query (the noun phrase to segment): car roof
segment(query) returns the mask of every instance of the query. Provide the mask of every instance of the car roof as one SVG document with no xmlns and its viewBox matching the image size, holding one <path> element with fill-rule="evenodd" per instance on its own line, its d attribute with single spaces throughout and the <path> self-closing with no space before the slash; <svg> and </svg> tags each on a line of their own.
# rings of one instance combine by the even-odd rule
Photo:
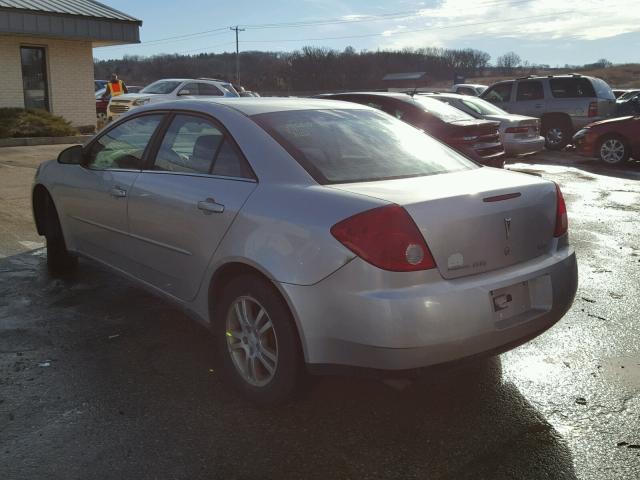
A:
<svg viewBox="0 0 640 480">
<path fill-rule="evenodd" d="M 231 83 L 221 80 L 210 79 L 198 78 L 163 78 L 157 80 L 151 83 L 154 83 L 162 81 L 170 81 L 179 82 L 192 81 L 222 83 Z"/>
<path fill-rule="evenodd" d="M 468 95 L 464 95 L 451 92 L 427 92 L 429 93 L 419 94 L 422 97 L 445 97 L 449 98 L 460 99 L 469 98 L 470 96 Z M 477 98 L 479 97 L 474 97 L 472 95 L 471 98 Z"/>
<path fill-rule="evenodd" d="M 486 85 L 478 84 L 460 83 L 462 84 L 454 84 L 453 87 L 474 87 L 472 88 L 479 87 L 487 87 Z"/>
<path fill-rule="evenodd" d="M 410 101 L 412 97 L 409 94 L 401 92 L 391 92 L 369 91 L 356 91 L 354 92 L 346 92 L 323 94 L 319 95 L 315 98 L 321 98 L 325 96 L 329 97 L 352 96 L 350 95 L 365 96 L 378 96 L 390 98 L 394 98 L 406 101 Z"/>
<path fill-rule="evenodd" d="M 353 103 L 337 100 L 288 97 L 219 97 L 215 98 L 206 98 L 190 100 L 188 103 L 184 100 L 172 102 L 165 102 L 156 104 L 158 109 L 167 108 L 174 108 L 178 109 L 188 107 L 196 110 L 200 108 L 205 111 L 215 104 L 231 108 L 245 115 L 250 116 L 266 113 L 271 113 L 284 111 L 305 110 L 340 109 L 345 110 L 361 110 L 371 108 L 360 104 Z"/>
</svg>

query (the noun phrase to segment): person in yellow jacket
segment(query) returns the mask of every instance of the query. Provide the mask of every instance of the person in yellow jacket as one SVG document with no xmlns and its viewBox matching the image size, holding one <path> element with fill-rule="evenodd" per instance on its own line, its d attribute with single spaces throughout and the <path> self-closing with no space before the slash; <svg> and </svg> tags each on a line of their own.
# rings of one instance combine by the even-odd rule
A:
<svg viewBox="0 0 640 480">
<path fill-rule="evenodd" d="M 128 93 L 128 90 L 125 84 L 122 80 L 118 79 L 118 77 L 115 73 L 111 75 L 111 79 L 106 85 L 106 89 L 102 99 L 107 99 L 112 97 L 116 97 L 125 93 Z"/>
</svg>

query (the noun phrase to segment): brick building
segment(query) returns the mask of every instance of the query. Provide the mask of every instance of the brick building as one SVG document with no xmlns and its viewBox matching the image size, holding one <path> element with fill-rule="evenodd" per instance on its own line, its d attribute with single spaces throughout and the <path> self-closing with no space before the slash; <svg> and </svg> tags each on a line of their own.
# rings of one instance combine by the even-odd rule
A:
<svg viewBox="0 0 640 480">
<path fill-rule="evenodd" d="M 0 0 L 0 93 L 0 107 L 43 108 L 66 118 L 75 126 L 93 126 L 96 122 L 94 87 L 93 47 L 122 44 L 139 43 L 139 28 L 143 22 L 93 0 Z"/>
</svg>

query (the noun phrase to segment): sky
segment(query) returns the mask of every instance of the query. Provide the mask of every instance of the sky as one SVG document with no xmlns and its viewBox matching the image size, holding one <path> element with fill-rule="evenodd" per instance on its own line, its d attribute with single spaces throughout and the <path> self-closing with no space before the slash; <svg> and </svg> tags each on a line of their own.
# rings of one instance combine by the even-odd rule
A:
<svg viewBox="0 0 640 480">
<path fill-rule="evenodd" d="M 367 50 L 433 47 L 456 48 L 475 48 L 488 52 L 494 61 L 499 56 L 512 50 L 531 63 L 558 66 L 592 63 L 603 57 L 615 63 L 640 62 L 640 9 L 636 0 L 432 0 L 422 1 L 400 0 L 393 2 L 377 0 L 299 0 L 224 2 L 209 0 L 189 0 L 184 2 L 172 0 L 101 0 L 106 4 L 142 20 L 141 44 L 98 48 L 94 49 L 94 56 L 100 59 L 121 58 L 125 55 L 152 55 L 166 53 L 195 54 L 213 52 L 235 51 L 235 33 L 228 28 L 237 25 L 246 30 L 239 33 L 240 50 L 293 51 L 307 45 L 341 50 L 350 45 L 358 51 Z"/>
</svg>

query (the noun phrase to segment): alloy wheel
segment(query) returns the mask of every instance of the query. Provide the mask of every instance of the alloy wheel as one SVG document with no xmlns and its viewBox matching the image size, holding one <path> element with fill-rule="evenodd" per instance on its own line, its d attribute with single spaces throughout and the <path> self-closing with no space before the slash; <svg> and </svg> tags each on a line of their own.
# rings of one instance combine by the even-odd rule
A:
<svg viewBox="0 0 640 480">
<path fill-rule="evenodd" d="M 611 164 L 615 164 L 619 163 L 623 161 L 625 156 L 625 146 L 620 140 L 615 138 L 611 138 L 604 141 L 601 146 L 600 151 L 600 155 L 602 160 L 607 163 Z"/>
<path fill-rule="evenodd" d="M 257 300 L 249 296 L 241 296 L 232 303 L 226 316 L 226 337 L 228 350 L 236 370 L 245 381 L 253 386 L 261 387 L 267 385 L 274 377 L 278 364 L 278 341 L 275 329 L 267 311 Z"/>
<path fill-rule="evenodd" d="M 558 127 L 553 127 L 547 131 L 547 136 L 546 136 L 548 143 L 553 145 L 557 145 L 561 144 L 564 140 L 564 133 L 562 129 Z"/>
</svg>

